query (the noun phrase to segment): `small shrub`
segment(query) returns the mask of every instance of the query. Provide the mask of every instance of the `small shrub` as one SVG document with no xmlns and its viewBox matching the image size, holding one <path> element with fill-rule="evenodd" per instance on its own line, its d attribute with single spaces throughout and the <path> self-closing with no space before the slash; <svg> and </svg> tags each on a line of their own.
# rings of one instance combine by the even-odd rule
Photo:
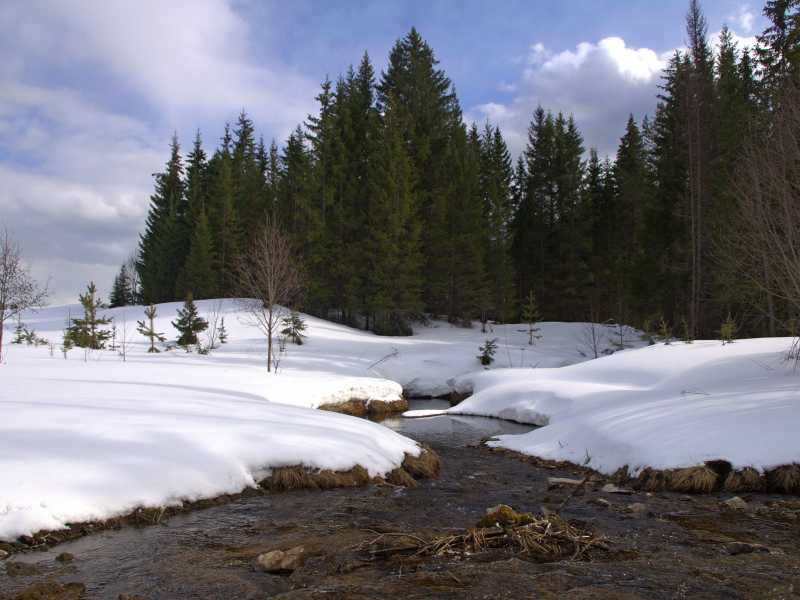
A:
<svg viewBox="0 0 800 600">
<path fill-rule="evenodd" d="M 484 346 L 479 347 L 481 354 L 476 357 L 480 359 L 482 365 L 490 365 L 494 360 L 493 356 L 497 351 L 497 343 L 500 339 L 495 337 L 492 341 L 487 339 Z"/>
<path fill-rule="evenodd" d="M 687 344 L 691 344 L 696 339 L 692 334 L 690 326 L 688 321 L 685 316 L 681 318 L 682 330 L 681 341 Z"/>
<path fill-rule="evenodd" d="M 639 336 L 640 340 L 648 342 L 648 345 L 655 345 L 656 340 L 657 336 L 657 332 L 653 328 L 653 321 L 647 318 L 644 322 L 642 329 L 642 334 Z"/>
<path fill-rule="evenodd" d="M 665 341 L 665 345 L 669 345 L 671 339 L 673 335 L 673 328 L 669 327 L 668 323 L 664 317 L 662 316 L 660 320 L 659 336 L 661 340 Z"/>
<path fill-rule="evenodd" d="M 302 333 L 302 332 L 307 330 L 307 326 L 300 313 L 292 310 L 290 313 L 282 318 L 282 324 L 285 328 L 281 330 L 281 334 L 293 342 L 298 345 L 302 345 L 303 339 L 307 339 L 307 336 Z"/>
<path fill-rule="evenodd" d="M 729 313 L 725 320 L 723 321 L 719 330 L 717 330 L 718 338 L 722 343 L 722 345 L 733 343 L 738 337 L 738 331 L 739 327 L 734 317 Z"/>
</svg>

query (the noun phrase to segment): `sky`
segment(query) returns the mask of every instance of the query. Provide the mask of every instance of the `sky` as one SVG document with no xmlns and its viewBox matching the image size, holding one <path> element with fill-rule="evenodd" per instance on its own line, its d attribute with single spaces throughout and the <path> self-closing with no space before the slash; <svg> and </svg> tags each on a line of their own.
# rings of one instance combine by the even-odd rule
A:
<svg viewBox="0 0 800 600">
<path fill-rule="evenodd" d="M 484 0 L 351 0 L 347 2 L 246 0 L 88 0 L 19 2 L 0 0 L 0 219 L 14 228 L 39 280 L 51 274 L 52 303 L 74 302 L 92 280 L 106 299 L 117 270 L 139 241 L 153 189 L 153 174 L 163 170 L 174 131 L 186 154 L 199 127 L 207 152 L 217 147 L 226 121 L 233 123 L 244 108 L 267 143 L 274 137 L 280 146 L 294 127 L 316 111 L 315 98 L 326 75 L 335 78 L 368 52 L 378 77 L 394 44 L 414 26 L 428 43 L 456 89 L 466 122 L 499 126 L 514 158 L 524 149 L 532 111 L 538 106 L 575 117 L 586 146 L 613 157 L 630 113 L 638 121 L 654 112 L 660 74 L 671 54 L 685 46 L 685 14 L 689 1 L 657 0 Z M 723 0 L 702 1 L 712 39 L 726 22 L 741 44 L 750 44 L 765 27 L 761 4 Z"/>
</svg>

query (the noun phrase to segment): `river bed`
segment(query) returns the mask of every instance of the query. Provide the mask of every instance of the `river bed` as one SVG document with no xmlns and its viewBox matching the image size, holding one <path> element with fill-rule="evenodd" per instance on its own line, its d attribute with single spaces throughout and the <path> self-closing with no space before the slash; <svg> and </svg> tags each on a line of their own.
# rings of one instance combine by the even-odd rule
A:
<svg viewBox="0 0 800 600">
<path fill-rule="evenodd" d="M 14 575 L 0 569 L 0 591 L 9 596 L 39 581 L 84 582 L 87 598 L 117 599 L 121 593 L 150 599 L 183 598 L 503 598 L 800 598 L 795 581 L 800 581 L 800 505 L 794 497 L 752 494 L 745 496 L 747 510 L 728 510 L 720 505 L 729 495 L 689 496 L 672 493 L 619 495 L 588 489 L 579 493 L 560 514 L 571 522 L 609 537 L 612 550 L 593 552 L 591 562 L 538 562 L 505 553 L 458 554 L 422 559 L 399 558 L 371 560 L 358 551 L 359 544 L 384 532 L 407 532 L 423 538 L 470 529 L 489 507 L 505 503 L 524 513 L 560 503 L 567 491 L 548 489 L 548 477 L 575 477 L 570 472 L 537 467 L 528 461 L 474 446 L 480 439 L 501 433 L 525 433 L 531 426 L 480 417 L 443 416 L 412 420 L 390 415 L 383 424 L 433 447 L 443 461 L 439 478 L 409 489 L 378 486 L 330 490 L 303 490 L 269 494 L 175 516 L 160 525 L 124 528 L 92 535 L 39 552 L 15 556 L 6 560 L 34 565 L 35 572 Z M 256 571 L 256 556 L 273 549 L 286 549 L 303 545 L 307 559 L 290 577 Z M 444 401 L 418 400 L 410 408 L 445 408 Z M 67 565 L 54 558 L 65 551 L 76 557 Z M 637 502 L 646 508 L 634 514 L 627 508 Z"/>
</svg>

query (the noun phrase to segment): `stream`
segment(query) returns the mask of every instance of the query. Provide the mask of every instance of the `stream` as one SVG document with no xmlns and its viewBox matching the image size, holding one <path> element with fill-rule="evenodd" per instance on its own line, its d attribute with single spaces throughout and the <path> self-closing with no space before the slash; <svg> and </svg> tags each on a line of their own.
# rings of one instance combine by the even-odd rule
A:
<svg viewBox="0 0 800 600">
<path fill-rule="evenodd" d="M 487 508 L 504 502 L 519 512 L 539 512 L 541 506 L 563 501 L 564 490 L 547 491 L 549 477 L 576 477 L 567 471 L 540 468 L 525 460 L 467 445 L 499 433 L 526 433 L 532 426 L 481 417 L 439 416 L 412 420 L 390 415 L 380 423 L 434 448 L 443 462 L 439 480 L 423 480 L 417 488 L 396 488 L 376 486 L 328 490 L 296 490 L 243 499 L 173 517 L 159 525 L 126 527 L 87 536 L 44 551 L 12 556 L 0 564 L 0 599 L 44 580 L 85 583 L 85 598 L 117 599 L 122 594 L 148 599 L 365 598 L 799 598 L 800 564 L 800 504 L 795 497 L 747 494 L 747 511 L 724 510 L 719 502 L 731 495 L 687 496 L 675 493 L 616 495 L 590 489 L 580 492 L 560 514 L 574 524 L 608 536 L 612 550 L 591 554 L 592 562 L 543 562 L 494 551 L 469 556 L 459 553 L 427 558 L 366 559 L 355 547 L 383 532 L 404 532 L 427 538 L 472 528 Z M 290 576 L 268 574 L 255 570 L 258 554 L 303 545 L 306 557 L 301 567 Z M 411 408 L 446 408 L 450 403 L 438 400 L 411 400 Z M 12 561 L 30 564 L 35 568 L 14 574 L 7 566 Z M 626 507 L 636 502 L 646 505 L 646 511 L 634 514 Z M 65 565 L 54 558 L 65 551 L 75 556 Z"/>
</svg>

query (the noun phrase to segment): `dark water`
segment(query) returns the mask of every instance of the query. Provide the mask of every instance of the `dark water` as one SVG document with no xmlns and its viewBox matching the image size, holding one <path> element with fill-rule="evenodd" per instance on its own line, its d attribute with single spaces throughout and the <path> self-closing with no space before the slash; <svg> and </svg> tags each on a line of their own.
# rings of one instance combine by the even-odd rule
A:
<svg viewBox="0 0 800 600">
<path fill-rule="evenodd" d="M 228 504 L 184 514 L 158 526 L 132 527 L 96 534 L 40 552 L 12 558 L 37 565 L 39 573 L 26 577 L 9 577 L 0 565 L 0 598 L 45 579 L 85 582 L 88 598 L 117 599 L 121 593 L 152 599 L 326 598 L 335 599 L 432 598 L 607 598 L 611 599 L 678 598 L 782 599 L 799 598 L 800 564 L 800 503 L 797 498 L 747 494 L 748 511 L 725 511 L 719 503 L 731 495 L 689 497 L 677 494 L 619 496 L 588 489 L 576 496 L 560 514 L 575 524 L 609 536 L 612 551 L 592 553 L 592 562 L 535 563 L 522 556 L 499 554 L 466 556 L 457 554 L 421 559 L 400 558 L 373 560 L 359 551 L 359 544 L 377 537 L 377 532 L 408 532 L 426 539 L 473 527 L 486 508 L 503 502 L 522 512 L 561 502 L 561 490 L 548 491 L 547 477 L 575 477 L 566 471 L 543 469 L 521 460 L 465 445 L 499 433 L 522 433 L 531 427 L 490 419 L 455 417 L 436 417 L 421 419 L 388 419 L 386 425 L 431 445 L 442 458 L 440 479 L 424 481 L 415 488 L 366 487 L 332 490 L 300 490 L 239 500 Z M 269 575 L 255 570 L 257 555 L 275 549 L 286 549 L 303 545 L 307 560 L 292 576 Z M 757 552 L 732 555 L 725 546 L 732 541 L 761 545 Z M 63 566 L 54 560 L 61 551 L 75 554 L 73 565 Z M 632 503 L 645 503 L 648 512 L 636 517 L 626 509 Z M 441 408 L 435 400 L 412 408 Z"/>
<path fill-rule="evenodd" d="M 462 446 L 479 441 L 484 438 L 501 434 L 521 434 L 533 430 L 534 426 L 493 418 L 453 415 L 442 415 L 422 418 L 405 419 L 399 416 L 385 417 L 374 419 L 379 423 L 405 436 L 432 446 Z M 450 408 L 450 401 L 439 399 L 409 399 L 409 410 L 441 410 Z"/>
</svg>

